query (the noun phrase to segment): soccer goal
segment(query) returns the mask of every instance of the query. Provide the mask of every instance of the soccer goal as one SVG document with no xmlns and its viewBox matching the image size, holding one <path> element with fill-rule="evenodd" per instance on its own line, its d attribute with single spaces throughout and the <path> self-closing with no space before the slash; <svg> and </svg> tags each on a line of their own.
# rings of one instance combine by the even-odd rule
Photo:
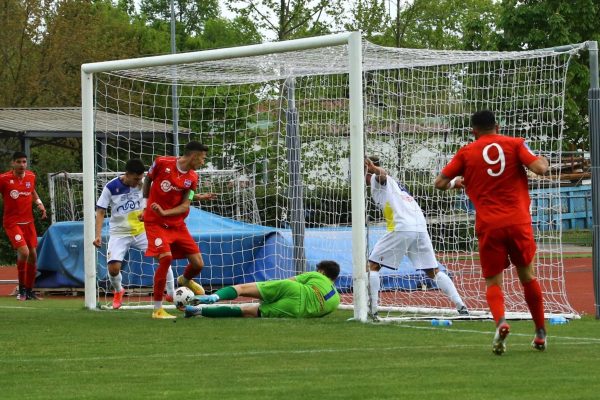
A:
<svg viewBox="0 0 600 400">
<path fill-rule="evenodd" d="M 353 308 L 356 320 L 367 321 L 367 292 L 366 261 L 370 249 L 385 230 L 381 214 L 372 207 L 364 181 L 363 156 L 379 155 L 385 168 L 411 191 L 426 215 L 439 262 L 448 271 L 471 312 L 483 315 L 487 309 L 473 229 L 474 212 L 467 198 L 459 192 L 435 192 L 432 181 L 458 147 L 470 141 L 469 116 L 482 107 L 495 111 L 504 133 L 526 137 L 532 149 L 560 163 L 566 76 L 571 58 L 586 49 L 586 43 L 551 49 L 517 52 L 440 51 L 384 48 L 362 40 L 358 32 L 250 46 L 82 65 L 84 175 L 83 179 L 86 288 L 86 307 L 95 308 L 98 304 L 99 282 L 104 280 L 93 245 L 95 195 L 102 174 L 121 169 L 128 158 L 138 157 L 149 163 L 158 155 L 177 154 L 180 146 L 193 139 L 209 145 L 208 168 L 242 171 L 243 178 L 231 180 L 244 194 L 252 212 L 236 224 L 237 210 L 214 223 L 215 211 L 202 203 L 203 212 L 187 224 L 201 246 L 206 266 L 199 279 L 208 292 L 224 285 L 260 280 L 286 278 L 311 269 L 323 258 L 339 261 L 343 271 L 337 283 L 343 298 L 343 307 Z M 567 299 L 562 262 L 560 176 L 530 180 L 536 238 L 539 245 L 538 276 L 546 297 L 548 313 L 576 316 Z M 423 315 L 452 315 L 456 312 L 436 287 L 405 260 L 398 270 L 382 274 L 381 312 L 414 318 Z M 172 126 L 172 135 L 160 134 L 150 141 L 137 131 L 107 132 L 93 120 L 97 111 L 148 120 L 158 127 Z M 526 315 L 527 309 L 516 274 L 510 272 L 505 281 L 507 310 L 515 316 Z M 133 292 L 151 281 L 150 275 L 126 288 Z M 201 189 L 212 180 L 200 173 Z M 107 140 L 102 147 L 96 145 L 98 134 Z"/>
</svg>

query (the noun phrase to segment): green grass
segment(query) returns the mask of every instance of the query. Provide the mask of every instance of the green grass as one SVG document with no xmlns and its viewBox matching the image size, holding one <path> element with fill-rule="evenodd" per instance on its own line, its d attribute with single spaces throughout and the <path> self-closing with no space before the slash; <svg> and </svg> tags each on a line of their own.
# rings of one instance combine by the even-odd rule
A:
<svg viewBox="0 0 600 400">
<path fill-rule="evenodd" d="M 584 246 L 592 246 L 593 242 L 593 234 L 591 230 L 566 230 L 562 232 L 562 242 L 565 244 L 570 244 Z"/>
<path fill-rule="evenodd" d="M 313 320 L 222 319 L 178 318 L 176 322 L 151 320 L 149 310 L 125 311 L 87 311 L 80 299 L 20 303 L 11 298 L 0 298 L 0 386 L 2 399 L 144 399 L 173 398 L 196 399 L 439 399 L 596 399 L 599 395 L 600 353 L 599 322 L 589 316 L 562 326 L 550 326 L 549 350 L 542 354 L 529 348 L 533 330 L 530 321 L 514 321 L 507 354 L 500 357 L 491 354 L 492 323 L 488 321 L 457 322 L 451 327 L 432 327 L 427 321 L 384 325 L 364 324 L 345 321 L 352 314 L 340 311 L 323 319 Z"/>
</svg>

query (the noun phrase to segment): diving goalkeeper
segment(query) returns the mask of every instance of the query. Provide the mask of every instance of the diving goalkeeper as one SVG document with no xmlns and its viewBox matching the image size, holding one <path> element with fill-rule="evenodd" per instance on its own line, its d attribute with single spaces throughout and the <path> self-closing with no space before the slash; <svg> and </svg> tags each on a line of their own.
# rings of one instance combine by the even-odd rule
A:
<svg viewBox="0 0 600 400">
<path fill-rule="evenodd" d="M 185 309 L 185 318 L 200 316 L 216 318 L 225 317 L 299 318 L 307 318 L 322 317 L 337 309 L 340 302 L 340 296 L 335 287 L 334 283 L 340 272 L 340 266 L 336 261 L 324 260 L 317 264 L 316 271 L 303 273 L 288 279 L 249 283 L 225 287 L 210 295 L 200 295 L 195 297 L 193 304 L 211 304 L 223 300 L 232 300 L 240 296 L 249 297 L 259 299 L 260 303 L 239 306 L 233 305 L 206 307 L 199 305 L 188 305 Z"/>
</svg>

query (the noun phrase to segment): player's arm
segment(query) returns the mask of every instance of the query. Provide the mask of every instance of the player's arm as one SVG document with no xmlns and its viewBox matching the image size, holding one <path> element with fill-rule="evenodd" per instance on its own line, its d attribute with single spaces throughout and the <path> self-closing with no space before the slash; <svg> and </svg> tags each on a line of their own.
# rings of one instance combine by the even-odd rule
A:
<svg viewBox="0 0 600 400">
<path fill-rule="evenodd" d="M 434 182 L 435 188 L 441 190 L 460 189 L 464 188 L 463 177 L 457 176 L 451 179 L 442 173 L 440 173 L 436 178 Z"/>
<path fill-rule="evenodd" d="M 138 217 L 139 220 L 142 221 L 144 220 L 144 214 L 146 209 L 147 201 L 148 197 L 149 197 L 151 185 L 152 183 L 152 178 L 148 175 L 146 175 L 143 182 L 142 191 L 143 198 L 142 199 L 141 211 Z"/>
<path fill-rule="evenodd" d="M 35 189 L 34 189 L 32 193 L 33 193 L 33 199 L 38 208 L 41 212 L 42 213 L 41 217 L 42 219 L 46 219 L 47 215 L 46 210 L 41 199 L 37 193 Z"/>
<path fill-rule="evenodd" d="M 195 201 L 210 200 L 215 200 L 217 197 L 215 193 L 207 193 L 203 194 L 199 193 L 195 193 L 193 197 L 194 202 Z"/>
<path fill-rule="evenodd" d="M 193 191 L 188 190 L 184 195 L 181 203 L 177 206 L 173 208 L 165 210 L 159 204 L 155 203 L 151 204 L 152 209 L 156 212 L 161 216 L 166 217 L 180 215 L 188 212 L 191 204 L 190 198 L 193 198 Z"/>
<path fill-rule="evenodd" d="M 387 173 L 385 169 L 374 165 L 373 161 L 366 157 L 364 163 L 368 173 L 370 173 L 376 176 L 376 179 L 380 185 L 385 185 L 387 181 Z"/>
<path fill-rule="evenodd" d="M 539 156 L 536 160 L 531 163 L 527 165 L 526 164 L 527 168 L 538 175 L 545 175 L 547 172 L 549 168 L 549 162 L 547 158 L 543 156 Z"/>
<path fill-rule="evenodd" d="M 95 221 L 95 238 L 93 242 L 94 246 L 99 247 L 97 248 L 101 247 L 102 243 L 101 231 L 106 213 L 106 209 L 99 207 L 96 208 Z"/>
</svg>

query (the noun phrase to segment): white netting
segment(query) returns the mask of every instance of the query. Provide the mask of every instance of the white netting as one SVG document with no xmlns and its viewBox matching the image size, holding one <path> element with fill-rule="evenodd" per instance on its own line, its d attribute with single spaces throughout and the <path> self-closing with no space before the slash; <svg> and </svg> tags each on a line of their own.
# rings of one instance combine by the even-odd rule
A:
<svg viewBox="0 0 600 400">
<path fill-rule="evenodd" d="M 208 291 L 231 283 L 288 277 L 305 268 L 311 269 L 320 259 L 333 259 L 341 263 L 344 273 L 339 281 L 345 304 L 352 304 L 351 209 L 349 178 L 349 124 L 348 51 L 346 45 L 319 49 L 95 74 L 95 109 L 153 126 L 155 130 L 113 130 L 96 123 L 95 131 L 106 140 L 97 142 L 97 170 L 106 173 L 120 170 L 128 158 L 140 157 L 148 164 L 158 155 L 173 154 L 171 127 L 173 123 L 171 87 L 176 84 L 179 106 L 179 143 L 197 139 L 210 147 L 208 169 L 240 171 L 236 184 L 246 205 L 242 211 L 230 200 L 227 212 L 205 203 L 203 209 L 252 225 L 235 225 L 219 220 L 205 230 L 199 218 L 190 227 L 200 242 L 206 265 L 200 279 Z M 531 148 L 560 163 L 565 79 L 569 58 L 584 47 L 576 44 L 565 51 L 544 50 L 524 52 L 458 52 L 384 48 L 363 42 L 364 105 L 366 153 L 381 156 L 384 166 L 410 189 L 425 212 L 439 261 L 450 270 L 458 289 L 471 310 L 487 310 L 473 234 L 473 212 L 463 195 L 432 190 L 433 178 L 459 147 L 470 140 L 469 116 L 482 107 L 495 111 L 503 133 L 528 137 Z M 550 312 L 574 313 L 566 300 L 560 240 L 560 198 L 557 184 L 533 178 L 536 236 L 539 244 L 538 273 Z M 391 311 L 407 306 L 411 310 L 453 308 L 444 296 L 419 275 L 386 274 L 380 304 Z M 516 276 L 510 271 L 505 278 L 507 310 L 522 313 L 526 308 Z M 380 213 L 367 204 L 369 250 L 383 231 Z M 205 187 L 212 181 L 201 174 L 201 190 L 224 193 L 222 179 L 215 190 Z M 151 282 L 151 276 L 140 281 Z"/>
</svg>

